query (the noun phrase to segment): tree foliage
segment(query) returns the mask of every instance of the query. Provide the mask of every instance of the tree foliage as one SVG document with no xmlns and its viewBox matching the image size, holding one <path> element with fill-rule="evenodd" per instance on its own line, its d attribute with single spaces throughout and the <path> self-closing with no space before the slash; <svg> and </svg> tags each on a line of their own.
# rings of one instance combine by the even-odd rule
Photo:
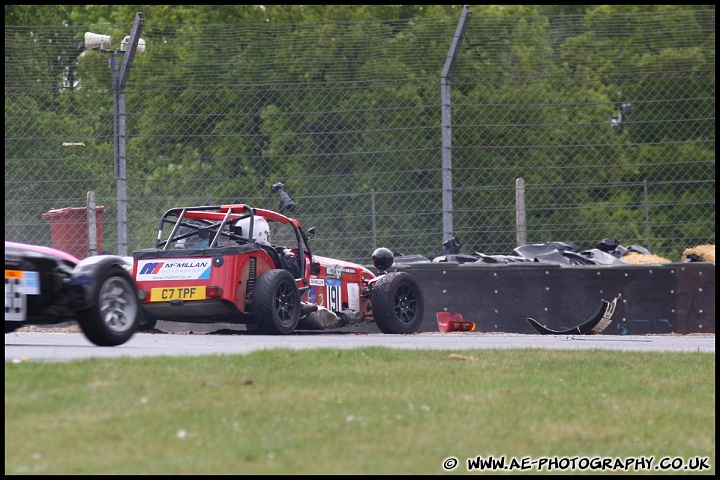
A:
<svg viewBox="0 0 720 480">
<path fill-rule="evenodd" d="M 107 53 L 83 50 L 84 31 L 101 31 L 118 40 L 129 33 L 137 11 L 143 14 L 149 49 L 135 60 L 127 94 L 127 145 L 134 218 L 149 232 L 159 210 L 179 202 L 198 203 L 243 198 L 265 201 L 264 195 L 276 180 L 295 179 L 293 194 L 306 199 L 306 214 L 327 233 L 324 251 L 355 260 L 357 251 L 366 251 L 371 235 L 398 243 L 397 250 L 430 255 L 440 244 L 438 226 L 442 224 L 439 78 L 462 6 L 454 5 L 12 5 L 6 6 L 6 178 L 19 178 L 6 195 L 6 218 L 23 216 L 12 207 L 45 193 L 42 209 L 102 179 L 107 196 L 112 198 L 113 133 L 110 72 Z M 577 240 L 566 236 L 586 229 L 586 238 L 622 237 L 629 243 L 646 242 L 648 214 L 655 225 L 650 240 L 659 253 L 677 258 L 679 246 L 714 239 L 714 226 L 702 205 L 714 204 L 714 80 L 714 6 L 621 5 L 583 6 L 492 5 L 472 7 L 471 23 L 452 79 L 455 230 L 471 249 L 504 254 L 515 243 L 514 178 L 527 180 L 531 241 Z M 75 138 L 85 139 L 86 153 L 57 149 L 59 142 Z M 703 17 L 712 9 L 712 32 L 704 31 Z M 134 248 L 141 247 L 146 238 L 137 233 Z M 59 168 L 67 180 L 54 182 Z M 672 33 L 653 39 L 654 31 Z"/>
</svg>

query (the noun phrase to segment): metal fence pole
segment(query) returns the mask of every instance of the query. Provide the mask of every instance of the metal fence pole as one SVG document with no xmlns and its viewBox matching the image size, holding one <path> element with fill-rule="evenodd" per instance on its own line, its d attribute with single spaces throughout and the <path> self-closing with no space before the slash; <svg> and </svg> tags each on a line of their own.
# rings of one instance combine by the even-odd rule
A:
<svg viewBox="0 0 720 480">
<path fill-rule="evenodd" d="M 371 189 L 371 199 L 372 217 L 372 221 L 373 229 L 372 227 L 373 235 L 373 249 L 377 249 L 377 240 L 376 217 L 375 194 L 375 189 Z"/>
<path fill-rule="evenodd" d="M 451 128 L 452 124 L 451 115 L 451 83 L 450 78 L 458 56 L 460 46 L 468 25 L 471 14 L 467 5 L 465 5 L 456 29 L 455 35 L 447 56 L 441 79 L 441 125 L 442 147 L 442 169 L 443 231 L 443 243 L 453 238 L 453 203 L 452 192 L 453 188 L 452 175 L 452 141 Z"/>
<path fill-rule="evenodd" d="M 117 102 L 118 108 L 117 112 L 118 124 L 118 128 L 116 140 L 118 155 L 117 186 L 118 224 L 118 254 L 123 256 L 127 255 L 128 246 L 127 233 L 127 184 L 126 161 L 126 132 L 125 121 L 126 117 L 125 100 L 125 92 L 117 94 Z"/>
<path fill-rule="evenodd" d="M 88 229 L 87 233 L 88 243 L 88 250 L 87 255 L 90 256 L 98 255 L 97 221 L 96 212 L 96 205 L 95 192 L 90 190 L 87 194 L 87 219 Z"/>
<path fill-rule="evenodd" d="M 517 178 L 516 183 L 516 246 L 527 245 L 527 226 L 526 217 L 525 194 L 525 182 L 523 178 Z"/>
<path fill-rule="evenodd" d="M 118 77 L 118 50 L 113 50 L 111 57 L 111 65 L 113 77 L 114 137 L 114 170 L 117 180 L 117 202 L 118 216 L 117 220 L 118 232 L 118 254 L 123 256 L 127 255 L 127 204 L 126 183 L 125 126 L 125 94 L 120 92 L 120 87 Z"/>
<path fill-rule="evenodd" d="M 648 192 L 647 181 L 645 178 L 643 181 L 644 196 L 645 210 L 645 218 L 647 234 L 647 249 L 651 252 L 651 227 L 649 215 L 649 205 Z"/>
<path fill-rule="evenodd" d="M 122 65 L 118 72 L 117 50 L 114 51 L 112 57 L 115 124 L 115 172 L 117 176 L 117 198 L 118 216 L 117 220 L 118 230 L 118 255 L 124 256 L 128 255 L 127 225 L 128 227 L 127 212 L 126 134 L 125 121 L 126 117 L 125 98 L 125 88 L 134 57 L 136 53 L 140 34 L 144 24 L 142 14 L 138 11 L 127 46 Z"/>
</svg>

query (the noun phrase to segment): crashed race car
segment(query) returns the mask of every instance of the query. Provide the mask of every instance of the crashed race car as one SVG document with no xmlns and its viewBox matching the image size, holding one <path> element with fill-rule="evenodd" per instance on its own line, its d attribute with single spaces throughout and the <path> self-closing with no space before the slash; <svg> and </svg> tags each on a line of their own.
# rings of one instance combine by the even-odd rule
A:
<svg viewBox="0 0 720 480">
<path fill-rule="evenodd" d="M 133 274 L 140 300 L 139 330 L 153 330 L 158 320 L 197 323 L 224 323 L 245 324 L 247 331 L 284 336 L 298 330 L 323 330 L 340 328 L 373 321 L 384 334 L 408 334 L 417 332 L 422 324 L 424 309 L 423 294 L 414 276 L 406 271 L 386 272 L 393 264 L 393 253 L 385 248 L 376 249 L 371 258 L 378 275 L 362 265 L 313 254 L 308 243 L 315 233 L 314 227 L 305 232 L 298 221 L 281 213 L 240 203 L 236 204 L 171 208 L 162 215 L 154 248 L 133 252 Z"/>
<path fill-rule="evenodd" d="M 126 262 L 122 257 L 111 255 L 97 255 L 80 260 L 69 254 L 53 248 L 5 241 L 5 334 L 10 333 L 23 326 L 56 324 L 76 320 L 86 337 L 97 346 L 114 346 L 122 344 L 131 338 L 135 331 L 139 304 L 134 283 L 126 267 Z"/>
</svg>

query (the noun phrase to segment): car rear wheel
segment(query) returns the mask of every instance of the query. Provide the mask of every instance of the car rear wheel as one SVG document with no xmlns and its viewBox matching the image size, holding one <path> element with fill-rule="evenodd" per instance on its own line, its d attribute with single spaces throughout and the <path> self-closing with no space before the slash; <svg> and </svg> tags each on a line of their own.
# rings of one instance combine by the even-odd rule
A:
<svg viewBox="0 0 720 480">
<path fill-rule="evenodd" d="M 93 307 L 76 313 L 82 331 L 90 341 L 99 346 L 115 346 L 126 342 L 135 333 L 139 307 L 136 290 L 133 280 L 125 270 L 118 266 L 110 266 L 98 275 L 99 287 L 96 292 L 98 296 L 93 303 Z"/>
<path fill-rule="evenodd" d="M 293 332 L 297 326 L 299 320 L 301 303 L 299 291 L 292 274 L 285 270 L 279 269 L 264 271 L 257 279 L 253 293 L 252 307 L 254 319 L 260 332 L 268 334 L 288 334 Z"/>
<path fill-rule="evenodd" d="M 405 334 L 414 333 L 418 331 L 422 323 L 424 312 L 424 298 L 419 285 L 415 278 L 406 272 L 392 272 L 380 278 L 373 287 L 372 294 L 372 306 L 374 321 L 382 332 L 388 334 Z"/>
</svg>

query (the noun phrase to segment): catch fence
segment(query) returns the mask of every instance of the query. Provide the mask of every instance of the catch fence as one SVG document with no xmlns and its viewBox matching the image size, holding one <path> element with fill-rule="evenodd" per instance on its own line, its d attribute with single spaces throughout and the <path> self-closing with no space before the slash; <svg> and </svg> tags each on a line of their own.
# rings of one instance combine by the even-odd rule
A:
<svg viewBox="0 0 720 480">
<path fill-rule="evenodd" d="M 134 24 L 117 25 L 5 27 L 5 240 L 52 246 L 50 210 L 84 207 L 88 191 L 102 207 L 102 249 L 123 255 L 153 245 L 160 216 L 171 207 L 236 203 L 276 209 L 280 202 L 270 187 L 281 181 L 297 207 L 289 214 L 318 232 L 310 244 L 320 254 L 368 264 L 373 248 L 384 245 L 400 255 L 442 256 L 444 241 L 457 236 L 465 253 L 508 254 L 518 245 L 516 201 L 518 178 L 524 186 L 526 243 L 569 241 L 590 249 L 605 238 L 646 247 L 653 253 L 678 262 L 684 247 L 715 242 L 715 9 L 614 15 L 482 16 L 466 10 L 461 17 L 384 21 L 290 24 L 167 25 L 143 18 L 144 52 L 135 56 L 123 93 L 125 110 L 117 111 L 110 58 Z M 114 43 L 105 51 L 85 48 L 85 31 L 111 36 Z M 83 248 L 88 245 L 86 227 L 81 223 L 66 226 L 65 236 Z M 126 178 L 117 178 L 118 119 L 127 130 L 122 139 Z"/>
</svg>

